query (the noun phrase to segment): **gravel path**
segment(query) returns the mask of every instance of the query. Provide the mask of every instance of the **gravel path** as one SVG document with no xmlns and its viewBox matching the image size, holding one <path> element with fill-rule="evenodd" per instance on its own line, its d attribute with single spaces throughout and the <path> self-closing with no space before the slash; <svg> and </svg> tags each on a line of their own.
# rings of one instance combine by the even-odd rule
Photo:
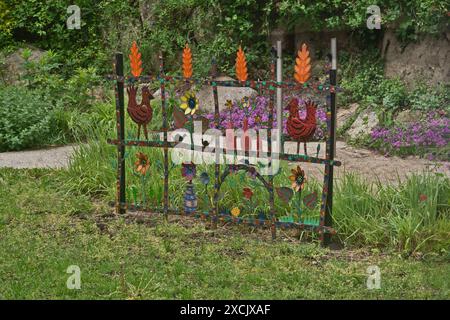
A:
<svg viewBox="0 0 450 320">
<path fill-rule="evenodd" d="M 335 169 L 337 177 L 341 176 L 346 172 L 358 172 L 368 179 L 373 181 L 378 178 L 382 181 L 389 182 L 397 182 L 399 177 L 402 180 L 412 173 L 420 173 L 424 171 L 440 172 L 445 174 L 450 177 L 450 162 L 445 162 L 435 163 L 427 160 L 414 157 L 409 157 L 405 159 L 394 157 L 388 158 L 369 150 L 354 148 L 341 141 L 338 141 L 336 147 L 337 160 L 342 161 L 342 166 Z M 73 151 L 76 146 L 64 146 L 37 150 L 14 152 L 0 153 L 0 167 L 25 168 L 64 168 L 68 166 L 70 157 Z M 302 164 L 309 176 L 313 176 L 322 179 L 323 166 L 305 163 Z M 317 143 L 308 143 L 308 155 L 316 155 Z M 296 143 L 288 143 L 285 149 L 286 152 L 294 153 L 296 150 Z M 322 144 L 319 156 L 323 157 L 325 148 L 324 144 Z"/>
</svg>

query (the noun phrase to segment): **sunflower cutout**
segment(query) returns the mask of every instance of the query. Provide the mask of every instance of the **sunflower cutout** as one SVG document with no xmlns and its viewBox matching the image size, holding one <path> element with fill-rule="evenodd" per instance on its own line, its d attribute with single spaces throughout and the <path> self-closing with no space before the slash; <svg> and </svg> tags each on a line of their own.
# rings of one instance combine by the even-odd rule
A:
<svg viewBox="0 0 450 320">
<path fill-rule="evenodd" d="M 197 111 L 199 107 L 199 103 L 198 99 L 194 93 L 190 91 L 187 91 L 185 95 L 181 97 L 182 104 L 181 102 L 180 108 L 184 110 L 186 115 L 191 114 L 189 115 L 194 115 L 196 111 Z"/>
<path fill-rule="evenodd" d="M 225 107 L 230 111 L 231 111 L 233 107 L 233 103 L 232 100 L 226 100 Z"/>
<path fill-rule="evenodd" d="M 240 209 L 238 207 L 234 207 L 231 211 L 232 216 L 234 217 L 238 217 L 240 213 Z"/>
<path fill-rule="evenodd" d="M 137 159 L 134 164 L 136 172 L 137 172 L 144 176 L 147 172 L 150 166 L 150 162 L 148 158 L 148 156 L 141 152 L 138 152 L 136 155 Z"/>
<path fill-rule="evenodd" d="M 306 176 L 304 170 L 301 169 L 300 166 L 297 166 L 297 168 L 291 170 L 292 175 L 290 176 L 289 177 L 292 183 L 292 187 L 296 192 L 300 192 L 303 190 L 305 182 L 307 181 Z"/>
</svg>

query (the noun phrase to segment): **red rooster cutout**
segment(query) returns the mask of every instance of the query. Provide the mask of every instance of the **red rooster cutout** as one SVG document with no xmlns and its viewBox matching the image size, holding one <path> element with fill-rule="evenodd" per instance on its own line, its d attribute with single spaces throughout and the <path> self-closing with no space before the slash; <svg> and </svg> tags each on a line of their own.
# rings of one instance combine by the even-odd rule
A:
<svg viewBox="0 0 450 320">
<path fill-rule="evenodd" d="M 151 120 L 153 115 L 153 111 L 151 107 L 150 102 L 154 97 L 150 92 L 148 87 L 144 86 L 142 89 L 142 99 L 139 105 L 136 100 L 137 89 L 134 85 L 127 88 L 128 98 L 129 96 L 127 111 L 131 118 L 138 126 L 138 139 L 140 138 L 140 134 L 141 126 L 143 126 L 145 138 L 148 140 L 148 134 L 147 125 Z"/>
<path fill-rule="evenodd" d="M 298 100 L 295 98 L 291 100 L 285 110 L 289 110 L 289 116 L 287 122 L 287 131 L 290 137 L 291 137 L 298 142 L 297 147 L 297 153 L 299 153 L 299 146 L 300 142 L 304 142 L 304 147 L 305 155 L 307 155 L 307 151 L 306 142 L 310 140 L 313 136 L 315 132 L 317 126 L 316 115 L 316 111 L 317 105 L 313 102 L 309 100 L 306 104 L 306 109 L 307 113 L 305 119 L 300 119 L 299 112 Z"/>
</svg>

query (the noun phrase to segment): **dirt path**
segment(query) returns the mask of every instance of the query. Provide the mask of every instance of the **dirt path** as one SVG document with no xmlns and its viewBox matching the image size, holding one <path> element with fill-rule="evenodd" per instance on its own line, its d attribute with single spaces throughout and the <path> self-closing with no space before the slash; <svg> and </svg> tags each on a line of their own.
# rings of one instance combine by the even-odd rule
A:
<svg viewBox="0 0 450 320">
<path fill-rule="evenodd" d="M 409 157 L 404 159 L 397 157 L 387 157 L 370 150 L 354 148 L 341 141 L 337 141 L 336 146 L 336 160 L 342 161 L 342 166 L 335 169 L 336 177 L 342 176 L 346 172 L 356 172 L 361 174 L 369 180 L 372 181 L 379 179 L 384 182 L 398 182 L 398 179 L 403 180 L 409 175 L 413 173 L 420 173 L 424 171 L 438 172 L 443 173 L 450 177 L 450 162 L 434 162 L 416 157 Z M 303 164 L 309 174 L 316 177 L 322 177 L 323 171 L 323 166 L 319 166 L 312 164 Z M 308 143 L 308 154 L 315 156 L 317 148 L 317 143 Z M 285 152 L 292 152 L 297 149 L 295 142 L 285 149 Z M 321 143 L 321 149 L 319 156 L 324 158 L 325 145 Z"/>
<path fill-rule="evenodd" d="M 441 172 L 450 177 L 450 162 L 441 162 L 437 164 L 428 160 L 411 157 L 404 159 L 396 157 L 391 157 L 387 158 L 370 150 L 358 149 L 348 146 L 345 142 L 337 141 L 336 159 L 342 161 L 342 166 L 335 169 L 337 178 L 345 172 L 357 172 L 372 181 L 378 178 L 382 181 L 389 182 L 394 182 L 398 181 L 398 177 L 403 180 L 408 174 L 417 173 L 424 171 Z M 64 168 L 68 166 L 70 157 L 77 146 L 65 146 L 38 150 L 0 153 L 0 167 L 25 168 Z M 311 164 L 302 164 L 309 176 L 322 177 L 323 166 Z M 310 143 L 308 146 L 308 155 L 316 155 L 317 143 Z M 284 151 L 292 153 L 296 151 L 296 143 L 288 143 Z M 325 147 L 322 143 L 319 155 L 323 158 Z"/>
</svg>

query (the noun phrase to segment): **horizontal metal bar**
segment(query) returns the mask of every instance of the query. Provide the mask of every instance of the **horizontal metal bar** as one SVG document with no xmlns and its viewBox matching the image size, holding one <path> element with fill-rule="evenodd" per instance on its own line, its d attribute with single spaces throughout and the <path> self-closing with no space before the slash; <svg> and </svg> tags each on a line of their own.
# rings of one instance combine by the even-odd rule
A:
<svg viewBox="0 0 450 320">
<path fill-rule="evenodd" d="M 239 225 L 244 225 L 254 227 L 265 227 L 270 228 L 272 221 L 267 219 L 260 219 L 248 217 L 244 218 L 231 216 L 226 214 L 213 215 L 206 211 L 191 213 L 186 213 L 182 210 L 173 208 L 169 208 L 168 213 L 173 215 L 186 216 L 192 217 L 197 219 L 206 220 L 217 221 Z M 317 233 L 326 233 L 335 234 L 336 232 L 333 228 L 317 225 L 307 224 L 295 222 L 289 222 L 275 221 L 277 228 L 286 229 L 294 229 L 305 230 Z M 163 215 L 162 208 L 156 207 L 144 207 L 137 205 L 126 203 L 122 203 L 120 207 L 132 211 L 140 211 L 159 214 Z M 112 206 L 115 206 L 115 203 L 111 203 Z"/>
<path fill-rule="evenodd" d="M 174 142 L 154 141 L 132 140 L 126 140 L 122 143 L 120 140 L 114 139 L 108 139 L 107 142 L 108 144 L 117 145 L 134 146 L 147 147 L 174 148 L 175 146 L 180 149 L 188 150 L 192 150 L 191 144 L 184 143 L 180 142 Z M 337 160 L 331 160 L 313 157 L 305 155 L 296 154 L 274 153 L 270 154 L 272 159 L 277 159 L 289 161 L 294 162 L 302 162 L 320 164 L 328 164 L 334 166 L 341 166 L 341 162 Z M 203 152 L 205 152 L 205 146 L 193 145 L 194 151 L 197 148 Z M 226 149 L 222 149 L 222 154 L 226 156 Z M 216 152 L 213 150 L 207 153 L 213 154 Z"/>
<path fill-rule="evenodd" d="M 183 81 L 188 84 L 198 84 L 222 87 L 249 87 L 255 89 L 265 89 L 288 88 L 301 91 L 304 90 L 312 90 L 326 93 L 330 92 L 343 91 L 340 87 L 328 84 L 316 83 L 309 83 L 301 84 L 294 82 L 284 81 L 280 82 L 269 80 L 268 81 L 254 80 L 241 81 L 235 80 L 228 80 L 224 81 L 220 80 L 193 78 L 187 79 L 177 76 L 167 76 L 163 78 L 156 76 L 125 77 L 120 77 L 112 75 L 106 77 L 107 80 L 113 80 L 118 82 L 139 83 L 157 82 L 161 83 L 170 82 Z"/>
</svg>

